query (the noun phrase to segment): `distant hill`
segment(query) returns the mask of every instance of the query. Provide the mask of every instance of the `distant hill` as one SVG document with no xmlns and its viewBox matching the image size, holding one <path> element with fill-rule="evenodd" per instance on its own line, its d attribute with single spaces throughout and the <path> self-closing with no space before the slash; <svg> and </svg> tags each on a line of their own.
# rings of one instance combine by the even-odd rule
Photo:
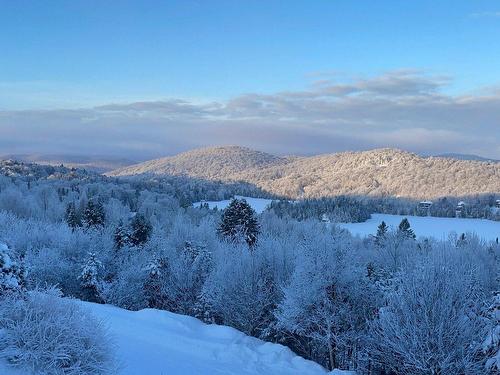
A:
<svg viewBox="0 0 500 375">
<path fill-rule="evenodd" d="M 415 154 L 395 149 L 379 149 L 361 152 L 348 152 L 305 157 L 280 157 L 241 147 L 231 146 L 199 149 L 166 158 L 158 159 L 119 169 L 108 174 L 112 176 L 163 175 L 182 175 L 212 180 L 231 181 L 244 181 L 255 185 L 267 191 L 292 198 L 333 196 L 345 194 L 388 196 L 418 198 L 432 198 L 444 196 L 461 196 L 488 193 L 500 193 L 500 163 L 456 159 L 445 157 L 421 157 Z"/>
<path fill-rule="evenodd" d="M 108 174 L 115 176 L 133 175 L 151 173 L 155 174 L 182 175 L 211 179 L 221 179 L 221 176 L 231 176 L 245 170 L 258 169 L 285 164 L 287 159 L 278 157 L 273 155 L 243 147 L 235 146 L 228 146 L 224 147 L 216 147 L 197 149 L 183 153 L 170 157 L 161 158 L 122 168 L 114 171 Z"/>
<path fill-rule="evenodd" d="M 28 180 L 39 179 L 55 179 L 70 180 L 74 179 L 83 180 L 93 180 L 97 181 L 105 178 L 100 174 L 82 169 L 69 168 L 62 166 L 45 165 L 20 161 L 9 159 L 4 160 L 0 159 L 0 176 L 4 176 L 18 178 L 24 178 Z"/>
<path fill-rule="evenodd" d="M 9 159 L 42 165 L 47 165 L 58 166 L 63 165 L 70 168 L 78 168 L 100 173 L 106 172 L 137 163 L 137 161 L 124 158 L 115 157 L 73 155 L 59 154 L 8 154 L 0 157 L 0 159 Z"/>
<path fill-rule="evenodd" d="M 463 160 L 481 161 L 488 162 L 500 162 L 500 160 L 493 159 L 487 158 L 481 156 L 470 154 L 450 153 L 447 153 L 443 154 L 435 155 L 435 157 L 452 158 L 452 159 Z"/>
</svg>

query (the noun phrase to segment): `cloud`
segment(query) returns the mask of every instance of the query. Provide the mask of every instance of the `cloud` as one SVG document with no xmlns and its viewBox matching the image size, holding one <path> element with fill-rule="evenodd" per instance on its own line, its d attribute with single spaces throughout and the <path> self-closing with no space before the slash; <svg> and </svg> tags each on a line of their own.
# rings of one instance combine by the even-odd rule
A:
<svg viewBox="0 0 500 375">
<path fill-rule="evenodd" d="M 369 78 L 361 78 L 349 81 L 336 81 L 335 77 L 322 80 L 301 91 L 286 91 L 268 95 L 255 93 L 245 94 L 223 102 L 196 103 L 179 99 L 102 105 L 91 108 L 72 109 L 0 111 L 0 148 L 3 153 L 41 152 L 121 156 L 131 158 L 145 158 L 166 155 L 196 147 L 211 145 L 238 144 L 276 153 L 310 154 L 381 147 L 397 147 L 417 152 L 434 153 L 452 152 L 475 153 L 494 158 L 500 158 L 500 92 L 496 90 L 484 90 L 472 95 L 451 95 L 443 93 L 452 80 L 448 77 L 430 76 L 420 71 L 400 70 Z"/>
</svg>

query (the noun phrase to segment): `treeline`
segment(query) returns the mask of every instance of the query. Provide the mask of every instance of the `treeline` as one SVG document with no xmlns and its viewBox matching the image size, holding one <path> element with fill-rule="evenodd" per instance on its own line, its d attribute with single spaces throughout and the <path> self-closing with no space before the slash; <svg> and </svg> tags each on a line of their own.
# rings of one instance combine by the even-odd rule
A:
<svg viewBox="0 0 500 375">
<path fill-rule="evenodd" d="M 304 199 L 296 201 L 282 200 L 271 202 L 269 209 L 282 218 L 286 216 L 299 220 L 314 219 L 333 222 L 362 222 L 367 220 L 372 213 L 379 213 L 401 215 L 447 217 L 476 218 L 500 221 L 500 208 L 496 207 L 496 196 L 491 194 L 480 196 L 457 198 L 442 198 L 435 200 L 429 210 L 419 208 L 420 201 L 401 198 L 381 197 L 370 197 L 342 196 L 329 198 L 309 199 Z M 460 212 L 456 210 L 461 203 Z"/>
<path fill-rule="evenodd" d="M 362 222 L 368 220 L 371 214 L 375 212 L 375 205 L 370 205 L 368 201 L 345 196 L 340 197 L 315 199 L 307 199 L 296 201 L 281 200 L 272 202 L 268 209 L 280 217 L 289 217 L 301 221 L 309 219 L 316 219 L 324 221 L 339 222 Z"/>
</svg>

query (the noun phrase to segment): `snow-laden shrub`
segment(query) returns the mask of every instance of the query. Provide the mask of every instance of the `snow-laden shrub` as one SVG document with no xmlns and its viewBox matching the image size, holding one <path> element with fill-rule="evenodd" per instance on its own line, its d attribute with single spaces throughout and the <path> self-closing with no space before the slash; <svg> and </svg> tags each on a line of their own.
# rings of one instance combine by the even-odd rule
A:
<svg viewBox="0 0 500 375">
<path fill-rule="evenodd" d="M 82 270 L 78 278 L 81 282 L 81 286 L 84 292 L 84 299 L 88 301 L 95 302 L 102 302 L 101 292 L 102 288 L 102 282 L 100 276 L 102 272 L 103 266 L 101 261 L 97 258 L 96 253 L 90 252 L 82 268 Z"/>
<path fill-rule="evenodd" d="M 378 292 L 367 276 L 365 268 L 360 265 L 356 258 L 357 254 L 351 249 L 349 238 L 338 233 L 336 237 L 317 236 L 314 243 L 309 241 L 302 244 L 302 251 L 299 255 L 296 268 L 289 283 L 283 287 L 284 297 L 276 312 L 279 329 L 290 334 L 286 342 L 302 355 L 310 357 L 330 369 L 339 368 L 349 369 L 357 362 L 363 336 L 366 330 L 366 323 L 377 309 Z"/>
<path fill-rule="evenodd" d="M 147 272 L 144 270 L 145 266 L 144 264 L 148 254 L 142 250 L 135 253 L 128 253 L 127 256 L 114 264 L 116 271 L 112 279 L 102 284 L 102 289 L 100 294 L 103 300 L 107 304 L 111 304 L 123 308 L 131 310 L 139 310 L 148 307 L 144 291 L 144 287 L 147 277 Z"/>
<path fill-rule="evenodd" d="M 0 359 L 14 367 L 30 373 L 41 375 L 49 375 L 112 374 L 116 370 L 112 342 L 106 329 L 101 322 L 91 316 L 74 301 L 60 298 L 60 292 L 54 289 L 43 291 L 35 291 L 28 293 L 22 297 L 11 295 L 4 296 L 0 303 Z"/>
<path fill-rule="evenodd" d="M 273 263 L 272 253 L 263 251 L 262 244 L 258 244 L 253 251 L 249 251 L 248 246 L 241 244 L 228 244 L 224 243 L 217 249 L 215 265 L 203 288 L 203 297 L 210 307 L 209 313 L 222 323 L 236 328 L 250 335 L 261 337 L 265 336 L 270 324 L 274 319 L 273 312 L 280 298 L 281 294 L 277 272 Z"/>
<path fill-rule="evenodd" d="M 23 284 L 24 274 L 21 268 L 11 257 L 9 253 L 9 249 L 6 244 L 0 242 L 0 295 L 8 292 L 21 290 L 23 288 Z"/>
<path fill-rule="evenodd" d="M 405 266 L 399 275 L 392 291 L 387 297 L 387 305 L 380 309 L 378 318 L 371 324 L 372 346 L 369 351 L 374 361 L 398 374 L 417 375 L 439 374 L 444 375 L 453 375 L 457 374 L 472 375 L 483 373 L 484 366 L 481 351 L 481 343 L 484 337 L 486 325 L 481 315 L 481 301 L 485 300 L 484 289 L 479 281 L 481 270 L 474 264 L 464 262 L 459 256 L 449 253 L 441 253 L 436 248 L 434 253 L 420 263 Z"/>
<path fill-rule="evenodd" d="M 496 373 L 500 372 L 500 292 L 496 292 L 493 298 L 493 301 L 487 310 L 487 315 L 491 323 L 491 327 L 483 344 L 483 352 L 487 355 L 486 369 L 492 373 Z"/>
</svg>

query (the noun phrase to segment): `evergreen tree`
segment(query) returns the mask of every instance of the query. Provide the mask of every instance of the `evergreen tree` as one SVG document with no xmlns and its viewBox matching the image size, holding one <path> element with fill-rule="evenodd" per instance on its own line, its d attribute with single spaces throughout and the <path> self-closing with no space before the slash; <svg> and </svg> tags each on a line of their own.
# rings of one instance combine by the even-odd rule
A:
<svg viewBox="0 0 500 375">
<path fill-rule="evenodd" d="M 125 246 L 129 243 L 129 234 L 126 228 L 123 223 L 123 220 L 120 220 L 117 227 L 116 228 L 114 234 L 114 239 L 115 249 L 119 250 Z"/>
<path fill-rule="evenodd" d="M 225 209 L 217 231 L 220 236 L 230 241 L 234 241 L 236 242 L 242 239 L 251 247 L 256 243 L 260 230 L 260 226 L 255 216 L 255 212 L 247 202 L 243 199 L 233 199 L 226 209 Z"/>
<path fill-rule="evenodd" d="M 67 205 L 65 215 L 65 219 L 69 227 L 74 231 L 76 228 L 81 226 L 81 223 L 77 213 L 75 203 L 72 202 Z"/>
<path fill-rule="evenodd" d="M 87 228 L 92 228 L 103 227 L 105 223 L 105 215 L 103 205 L 99 202 L 94 202 L 93 200 L 89 200 L 85 208 L 83 216 L 83 222 Z"/>
<path fill-rule="evenodd" d="M 154 256 L 147 265 L 146 268 L 148 275 L 143 287 L 146 300 L 149 308 L 165 309 L 169 306 L 168 299 L 163 291 L 164 279 L 163 279 L 168 271 L 168 265 L 165 259 Z"/>
<path fill-rule="evenodd" d="M 0 242 L 0 296 L 7 292 L 20 291 L 24 289 L 24 273 L 21 267 L 13 260 L 9 254 L 9 248 L 4 244 Z"/>
<path fill-rule="evenodd" d="M 409 239 L 415 239 L 416 237 L 415 233 L 414 232 L 411 228 L 410 224 L 407 218 L 404 218 L 400 223 L 398 229 L 398 234 L 399 234 L 403 237 Z"/>
<path fill-rule="evenodd" d="M 388 231 L 388 227 L 384 221 L 383 220 L 379 226 L 378 225 L 377 232 L 375 238 L 375 242 L 377 245 L 381 245 L 386 238 L 386 236 Z"/>
<path fill-rule="evenodd" d="M 144 244 L 149 240 L 152 230 L 152 225 L 144 216 L 140 214 L 136 214 L 131 223 L 131 232 L 129 238 L 130 243 L 134 246 L 140 246 Z"/>
<path fill-rule="evenodd" d="M 462 233 L 459 237 L 456 243 L 457 248 L 458 247 L 462 247 L 466 246 L 468 241 L 467 240 L 465 233 Z"/>
<path fill-rule="evenodd" d="M 102 302 L 101 295 L 101 284 L 99 276 L 100 271 L 103 267 L 102 263 L 96 257 L 95 253 L 90 252 L 86 261 L 82 269 L 80 276 L 78 277 L 85 292 L 85 298 L 90 301 L 95 302 Z"/>
</svg>

